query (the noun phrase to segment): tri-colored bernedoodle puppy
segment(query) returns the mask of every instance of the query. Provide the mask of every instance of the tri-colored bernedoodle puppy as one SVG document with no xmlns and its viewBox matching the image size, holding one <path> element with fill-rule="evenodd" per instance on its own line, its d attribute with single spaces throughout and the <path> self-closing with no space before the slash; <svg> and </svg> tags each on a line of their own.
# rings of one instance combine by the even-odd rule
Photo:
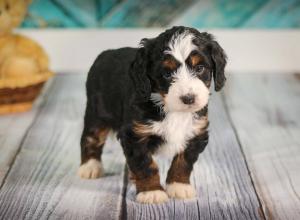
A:
<svg viewBox="0 0 300 220">
<path fill-rule="evenodd" d="M 223 50 L 211 34 L 191 28 L 179 26 L 167 30 L 154 39 L 142 39 L 139 48 L 123 48 L 105 51 L 99 55 L 89 71 L 86 85 L 87 93 L 87 103 L 84 121 L 84 127 L 81 142 L 81 165 L 79 169 L 79 176 L 83 178 L 96 178 L 102 176 L 101 154 L 109 131 L 114 131 L 122 146 L 130 173 L 136 185 L 137 195 L 137 201 L 143 203 L 158 203 L 166 201 L 171 197 L 183 199 L 195 197 L 196 193 L 189 179 L 195 162 L 208 143 L 208 128 L 207 108 L 210 93 L 209 89 L 213 77 L 215 90 L 219 91 L 225 83 L 224 69 L 226 64 L 226 56 Z M 165 155 L 174 157 L 167 175 L 165 190 L 161 185 L 158 168 L 153 155 Z"/>
</svg>

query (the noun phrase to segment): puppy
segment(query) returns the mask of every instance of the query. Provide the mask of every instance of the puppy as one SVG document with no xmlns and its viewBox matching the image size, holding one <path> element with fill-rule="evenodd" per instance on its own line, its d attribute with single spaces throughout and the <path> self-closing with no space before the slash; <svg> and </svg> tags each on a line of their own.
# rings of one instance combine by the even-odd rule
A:
<svg viewBox="0 0 300 220">
<path fill-rule="evenodd" d="M 86 85 L 87 93 L 87 103 L 84 121 L 84 127 L 81 140 L 81 165 L 79 169 L 79 176 L 83 178 L 99 178 L 102 174 L 101 157 L 103 146 L 110 130 L 115 131 L 123 149 L 131 176 L 134 180 L 137 192 L 137 201 L 143 203 L 158 203 L 165 202 L 170 197 L 182 199 L 195 197 L 196 193 L 189 179 L 195 162 L 208 143 L 208 128 L 207 109 L 210 94 L 209 89 L 213 77 L 215 90 L 219 91 L 225 83 L 224 69 L 226 64 L 226 56 L 222 48 L 214 39 L 212 35 L 205 32 L 200 33 L 196 29 L 179 26 L 167 30 L 155 38 L 142 40 L 139 48 L 123 48 L 105 51 L 99 55 L 89 71 Z M 166 155 L 173 158 L 166 180 L 166 190 L 161 186 L 158 167 L 153 158 L 156 154 Z"/>
</svg>

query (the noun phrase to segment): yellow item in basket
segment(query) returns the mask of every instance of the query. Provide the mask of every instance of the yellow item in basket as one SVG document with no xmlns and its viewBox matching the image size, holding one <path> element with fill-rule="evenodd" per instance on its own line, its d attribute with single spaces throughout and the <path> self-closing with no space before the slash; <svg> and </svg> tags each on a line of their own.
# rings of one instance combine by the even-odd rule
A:
<svg viewBox="0 0 300 220">
<path fill-rule="evenodd" d="M 26 13 L 30 0 L 0 0 L 0 80 L 0 114 L 24 111 L 28 110 L 39 93 L 44 83 L 47 79 L 53 75 L 49 68 L 48 56 L 40 45 L 27 37 L 17 34 L 11 33 L 12 29 L 18 26 L 22 21 Z"/>
</svg>

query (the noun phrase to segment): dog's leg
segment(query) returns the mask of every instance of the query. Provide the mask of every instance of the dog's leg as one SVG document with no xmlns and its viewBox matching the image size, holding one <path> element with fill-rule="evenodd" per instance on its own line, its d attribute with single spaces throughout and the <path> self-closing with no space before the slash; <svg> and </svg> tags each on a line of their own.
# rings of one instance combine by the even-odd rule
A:
<svg viewBox="0 0 300 220">
<path fill-rule="evenodd" d="M 91 128 L 85 127 L 81 138 L 81 165 L 78 171 L 78 175 L 82 178 L 88 179 L 92 179 L 97 178 L 103 175 L 103 173 L 101 161 L 101 156 L 102 152 L 109 130 L 108 128 Z"/>
<path fill-rule="evenodd" d="M 132 166 L 140 166 L 138 165 L 140 164 L 136 163 L 134 165 L 130 162 L 132 169 L 129 167 L 130 171 L 132 172 L 132 176 L 134 180 L 136 186 L 137 192 L 136 200 L 141 203 L 160 203 L 164 202 L 168 200 L 168 197 L 166 193 L 160 184 L 160 180 L 158 168 L 155 162 L 151 159 L 146 159 L 145 157 L 145 160 L 149 160 L 148 164 L 141 169 L 139 167 L 137 170 Z M 139 163 L 143 163 L 142 161 Z"/>
<path fill-rule="evenodd" d="M 197 160 L 199 155 L 204 149 L 208 142 L 208 136 L 206 132 L 204 135 L 198 136 L 189 141 L 189 143 L 185 151 L 175 156 L 173 160 L 170 168 L 168 172 L 167 177 L 166 183 L 167 183 L 166 189 L 167 193 L 170 197 L 177 198 L 181 199 L 192 198 L 196 196 L 196 192 L 194 188 L 190 183 L 190 175 L 193 169 L 193 165 Z"/>
<path fill-rule="evenodd" d="M 126 159 L 129 170 L 132 178 L 135 183 L 137 192 L 136 200 L 141 203 L 161 203 L 167 201 L 168 197 L 166 193 L 163 189 L 160 183 L 160 178 L 157 164 L 154 161 L 147 145 L 147 140 L 145 142 L 135 135 L 131 129 L 126 130 L 128 131 L 123 132 L 119 135 Z"/>
</svg>

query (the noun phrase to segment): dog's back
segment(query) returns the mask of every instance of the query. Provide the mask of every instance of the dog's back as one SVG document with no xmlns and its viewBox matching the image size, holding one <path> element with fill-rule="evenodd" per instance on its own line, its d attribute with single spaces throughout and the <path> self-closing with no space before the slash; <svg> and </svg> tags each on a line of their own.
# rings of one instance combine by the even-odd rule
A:
<svg viewBox="0 0 300 220">
<path fill-rule="evenodd" d="M 88 102 L 87 103 L 90 112 L 85 117 L 91 117 L 100 121 L 102 123 L 108 124 L 115 129 L 119 127 L 123 118 L 124 105 L 128 106 L 129 99 L 128 94 L 132 94 L 128 90 L 132 89 L 132 80 L 130 80 L 129 71 L 130 66 L 135 57 L 137 49 L 126 47 L 124 48 L 104 51 L 99 55 L 90 69 L 86 84 Z"/>
</svg>

